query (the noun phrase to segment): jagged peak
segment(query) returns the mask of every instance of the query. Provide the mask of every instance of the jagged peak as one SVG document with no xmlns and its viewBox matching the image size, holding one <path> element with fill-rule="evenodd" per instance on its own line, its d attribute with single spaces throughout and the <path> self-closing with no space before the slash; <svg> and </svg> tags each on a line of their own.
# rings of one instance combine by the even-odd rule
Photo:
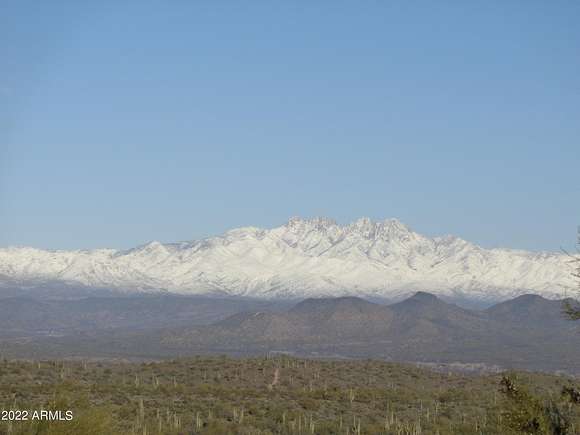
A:
<svg viewBox="0 0 580 435">
<path fill-rule="evenodd" d="M 433 240 L 441 244 L 445 244 L 448 245 L 459 242 L 460 243 L 467 243 L 466 241 L 456 236 L 449 234 L 445 234 L 447 235 L 433 237 Z"/>
<path fill-rule="evenodd" d="M 286 227 L 293 230 L 302 229 L 309 226 L 317 229 L 322 230 L 332 227 L 338 226 L 336 221 L 330 218 L 324 217 L 303 218 L 296 216 L 290 218 L 285 226 Z"/>
<path fill-rule="evenodd" d="M 386 239 L 408 237 L 414 233 L 409 227 L 397 219 L 394 218 L 386 219 L 382 221 L 374 221 L 367 217 L 362 217 L 347 226 L 348 230 L 355 232 L 369 239 L 381 238 Z"/>
</svg>

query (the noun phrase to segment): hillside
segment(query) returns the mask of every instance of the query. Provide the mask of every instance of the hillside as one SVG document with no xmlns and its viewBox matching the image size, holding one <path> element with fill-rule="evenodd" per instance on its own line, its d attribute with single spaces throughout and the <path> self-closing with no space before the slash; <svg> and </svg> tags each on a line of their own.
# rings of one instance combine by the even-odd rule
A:
<svg viewBox="0 0 580 435">
<path fill-rule="evenodd" d="M 530 317 L 530 304 L 519 303 L 522 298 L 500 304 L 485 311 L 468 310 L 443 301 L 431 294 L 421 292 L 403 301 L 387 306 L 373 303 L 354 297 L 330 299 L 307 299 L 285 312 L 249 312 L 238 314 L 211 325 L 173 330 L 163 336 L 162 343 L 168 347 L 190 352 L 216 350 L 235 353 L 244 352 L 272 351 L 295 353 L 300 355 L 340 357 L 371 357 L 397 361 L 416 361 L 440 363 L 481 363 L 511 368 L 558 370 L 580 373 L 580 330 L 578 323 L 565 320 L 557 308 L 562 306 L 562 301 L 552 301 L 536 296 L 533 311 L 537 317 Z M 521 321 L 528 317 L 527 323 Z"/>
<path fill-rule="evenodd" d="M 433 294 L 419 292 L 405 300 L 389 305 L 374 303 L 357 297 L 311 298 L 290 305 L 259 300 L 241 300 L 165 295 L 95 298 L 68 300 L 36 300 L 24 298 L 0 299 L 0 354 L 9 357 L 30 358 L 79 357 L 152 359 L 199 354 L 253 355 L 276 352 L 319 358 L 378 358 L 391 361 L 407 361 L 446 365 L 457 363 L 496 367 L 556 371 L 580 374 L 580 323 L 566 320 L 561 312 L 563 302 L 527 295 L 497 304 L 485 310 L 472 310 L 444 301 Z"/>
</svg>

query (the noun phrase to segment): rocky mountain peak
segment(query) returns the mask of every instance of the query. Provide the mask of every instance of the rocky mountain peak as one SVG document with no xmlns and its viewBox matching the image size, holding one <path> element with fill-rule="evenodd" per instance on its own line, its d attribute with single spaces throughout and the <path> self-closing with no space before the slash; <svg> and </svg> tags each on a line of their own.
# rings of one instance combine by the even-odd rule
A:
<svg viewBox="0 0 580 435">
<path fill-rule="evenodd" d="M 346 225 L 339 225 L 332 219 L 321 217 L 308 219 L 293 217 L 283 226 L 271 229 L 248 227 L 231 230 L 222 235 L 184 243 L 164 244 L 155 242 L 125 251 L 104 250 L 92 251 L 46 251 L 28 248 L 0 249 L 0 286 L 16 283 L 25 286 L 66 284 L 131 291 L 159 290 L 187 294 L 215 294 L 272 298 L 289 298 L 333 295 L 342 295 L 396 298 L 407 295 L 413 290 L 424 290 L 440 295 L 491 301 L 497 301 L 525 293 L 538 293 L 549 298 L 560 297 L 562 292 L 574 290 L 576 284 L 569 272 L 568 257 L 558 253 L 538 255 L 533 253 L 503 249 L 485 249 L 453 237 L 431 238 L 415 232 L 395 218 L 377 222 L 365 217 Z"/>
<path fill-rule="evenodd" d="M 310 229 L 325 230 L 331 227 L 337 226 L 337 222 L 332 219 L 324 217 L 316 217 L 307 219 L 296 216 L 291 218 L 290 218 L 285 226 L 290 230 L 295 231 L 302 231 L 307 228 Z"/>
</svg>

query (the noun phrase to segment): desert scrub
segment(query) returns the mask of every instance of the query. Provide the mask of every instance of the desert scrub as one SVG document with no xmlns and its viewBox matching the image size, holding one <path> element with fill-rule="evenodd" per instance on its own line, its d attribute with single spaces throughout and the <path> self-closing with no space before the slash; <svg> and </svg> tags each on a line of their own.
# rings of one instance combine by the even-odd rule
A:
<svg viewBox="0 0 580 435">
<path fill-rule="evenodd" d="M 50 406 L 67 406 L 74 411 L 74 422 L 34 422 L 0 422 L 0 434 L 58 434 L 62 433 L 113 434 L 273 434 L 437 434 L 505 434 L 519 429 L 507 427 L 512 400 L 500 391 L 501 375 L 471 375 L 438 372 L 413 366 L 372 360 L 356 361 L 308 360 L 282 357 L 236 359 L 220 357 L 198 357 L 158 362 L 134 363 L 75 361 L 8 361 L 0 363 L 0 404 L 3 409 L 46 409 Z M 563 388 L 568 388 L 566 397 L 575 398 L 578 386 L 574 378 L 536 373 L 518 372 L 516 383 L 535 397 L 557 401 L 573 400 L 562 397 Z M 564 407 L 569 434 L 577 434 L 580 421 L 579 406 Z M 272 383 L 277 371 L 278 383 Z"/>
</svg>

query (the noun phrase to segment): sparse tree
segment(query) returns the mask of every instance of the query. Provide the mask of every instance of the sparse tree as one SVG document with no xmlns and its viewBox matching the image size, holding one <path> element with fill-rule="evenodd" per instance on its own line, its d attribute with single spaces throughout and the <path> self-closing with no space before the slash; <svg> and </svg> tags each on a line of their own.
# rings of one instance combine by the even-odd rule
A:
<svg viewBox="0 0 580 435">
<path fill-rule="evenodd" d="M 504 375 L 500 383 L 501 387 L 501 391 L 508 400 L 508 408 L 503 411 L 503 422 L 506 432 L 526 434 L 529 435 L 538 434 L 565 435 L 569 433 L 570 428 L 570 424 L 563 414 L 562 410 L 551 400 L 545 403 L 516 384 L 513 379 Z"/>
</svg>

